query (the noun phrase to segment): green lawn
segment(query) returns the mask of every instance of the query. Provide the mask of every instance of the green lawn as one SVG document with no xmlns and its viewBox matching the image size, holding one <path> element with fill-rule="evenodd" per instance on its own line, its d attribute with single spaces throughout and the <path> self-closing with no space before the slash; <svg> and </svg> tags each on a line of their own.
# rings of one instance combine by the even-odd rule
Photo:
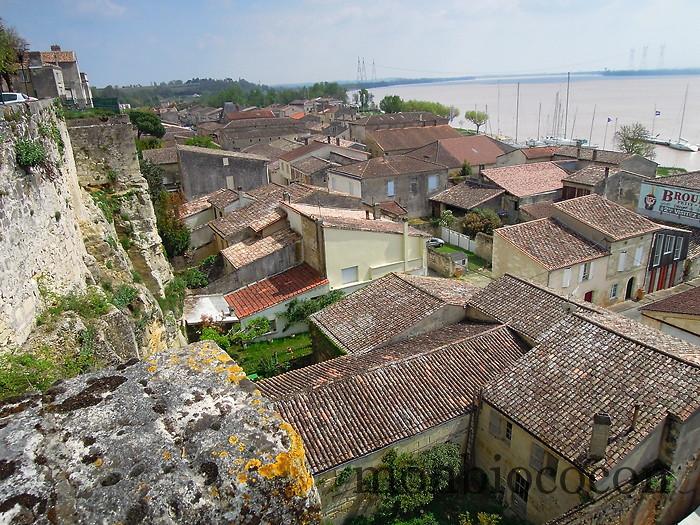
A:
<svg viewBox="0 0 700 525">
<path fill-rule="evenodd" d="M 439 253 L 444 254 L 448 254 L 458 252 L 462 252 L 468 254 L 468 270 L 473 271 L 490 266 L 489 265 L 488 262 L 474 254 L 474 253 L 457 246 L 446 243 L 441 247 L 434 249 Z"/>
<path fill-rule="evenodd" d="M 311 339 L 308 332 L 289 337 L 272 340 L 268 342 L 258 342 L 248 344 L 244 349 L 236 351 L 233 357 L 248 375 L 253 374 L 263 375 L 260 369 L 262 360 L 276 357 L 277 362 L 283 365 L 289 365 L 290 369 L 297 368 L 303 366 L 305 359 L 312 354 Z"/>
<path fill-rule="evenodd" d="M 660 166 L 657 167 L 656 176 L 659 177 L 665 177 L 678 174 L 687 173 L 687 169 L 676 167 L 672 167 Z"/>
</svg>

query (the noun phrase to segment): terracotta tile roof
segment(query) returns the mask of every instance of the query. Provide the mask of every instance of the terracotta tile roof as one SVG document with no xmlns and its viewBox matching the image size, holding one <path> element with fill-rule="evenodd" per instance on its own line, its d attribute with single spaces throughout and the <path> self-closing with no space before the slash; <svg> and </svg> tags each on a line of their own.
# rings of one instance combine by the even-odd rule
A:
<svg viewBox="0 0 700 525">
<path fill-rule="evenodd" d="M 226 239 L 231 238 L 248 228 L 255 232 L 259 232 L 266 227 L 286 217 L 285 213 L 280 207 L 278 201 L 270 200 L 262 200 L 253 202 L 244 207 L 237 209 L 226 215 L 218 218 L 208 223 L 213 230 L 222 237 Z"/>
<path fill-rule="evenodd" d="M 296 296 L 328 283 L 327 279 L 322 277 L 319 273 L 304 262 L 300 265 L 281 273 L 257 282 L 226 295 L 225 300 L 233 309 L 239 319 L 245 318 L 291 299 Z"/>
<path fill-rule="evenodd" d="M 213 205 L 220 209 L 223 209 L 230 204 L 238 200 L 238 193 L 232 190 L 226 189 L 220 189 L 208 194 L 207 194 L 180 205 L 178 212 L 180 218 L 185 218 L 196 214 L 209 208 Z"/>
<path fill-rule="evenodd" d="M 575 158 L 592 161 L 593 160 L 593 152 L 595 151 L 595 162 L 597 162 L 618 165 L 634 155 L 627 153 L 608 150 L 596 150 L 589 148 L 579 148 L 572 146 L 560 146 L 556 148 L 556 155 Z"/>
<path fill-rule="evenodd" d="M 304 441 L 311 470 L 316 474 L 388 446 L 474 410 L 475 395 L 482 386 L 511 366 L 526 351 L 520 341 L 505 327 L 488 328 L 482 325 L 458 325 L 413 338 L 360 355 L 345 356 L 259 382 L 259 387 L 263 394 L 272 397 L 280 414 L 298 430 Z"/>
<path fill-rule="evenodd" d="M 274 118 L 275 116 L 271 110 L 261 109 L 256 110 L 240 111 L 234 112 L 224 113 L 224 119 L 228 121 L 248 119 L 259 118 Z"/>
<path fill-rule="evenodd" d="M 76 62 L 76 57 L 74 51 L 40 51 L 40 57 L 43 64 L 54 64 L 57 62 Z"/>
<path fill-rule="evenodd" d="M 501 195 L 506 191 L 500 188 L 489 187 L 470 181 L 465 181 L 448 188 L 437 194 L 432 196 L 429 200 L 441 203 L 464 210 L 470 210 L 478 207 L 482 204 Z"/>
<path fill-rule="evenodd" d="M 407 331 L 442 308 L 458 302 L 457 306 L 463 306 L 478 288 L 460 281 L 438 278 L 431 278 L 420 283 L 405 278 L 398 274 L 392 273 L 371 282 L 367 286 L 314 314 L 310 318 L 313 323 L 343 350 L 349 353 L 361 353 L 399 339 Z M 443 299 L 447 293 L 453 298 L 459 296 L 458 301 L 447 302 Z"/>
<path fill-rule="evenodd" d="M 475 308 L 478 312 L 492 318 L 494 322 L 506 323 L 518 332 L 534 341 L 538 341 L 549 328 L 569 315 L 571 311 L 604 312 L 603 309 L 589 303 L 570 298 L 563 297 L 547 287 L 540 286 L 521 278 L 507 274 L 499 279 L 490 283 L 487 287 L 476 292 L 468 301 L 468 308 Z"/>
<path fill-rule="evenodd" d="M 553 215 L 553 202 L 540 202 L 531 204 L 523 205 L 519 208 L 521 215 L 524 214 L 530 217 L 531 220 L 545 218 L 549 217 Z"/>
<path fill-rule="evenodd" d="M 297 159 L 302 156 L 324 148 L 328 146 L 328 144 L 317 141 L 312 141 L 307 145 L 301 145 L 297 148 L 289 151 L 280 157 L 280 159 L 291 163 Z"/>
<path fill-rule="evenodd" d="M 602 478 L 602 472 L 594 470 L 602 466 L 610 470 L 649 436 L 670 413 L 684 421 L 700 407 L 700 367 L 636 342 L 572 314 L 552 328 L 542 339 L 540 344 L 517 361 L 510 369 L 487 385 L 484 390 L 484 399 L 566 459 L 596 479 Z M 604 459 L 595 462 L 587 457 L 594 413 L 606 412 L 612 419 L 611 436 Z M 635 405 L 639 406 L 638 420 L 633 429 L 630 424 Z"/>
<path fill-rule="evenodd" d="M 671 295 L 665 298 L 646 305 L 641 308 L 642 311 L 651 311 L 689 315 L 700 315 L 700 287 L 693 287 L 691 289 Z"/>
<path fill-rule="evenodd" d="M 279 139 L 266 144 L 259 143 L 242 149 L 241 151 L 245 153 L 251 153 L 263 156 L 271 160 L 277 160 L 285 153 L 303 146 L 304 145 L 287 139 Z"/>
<path fill-rule="evenodd" d="M 410 123 L 430 122 L 439 121 L 447 124 L 447 119 L 443 117 L 439 117 L 430 112 L 398 112 L 400 113 L 395 113 L 372 115 L 360 119 L 355 122 L 360 125 L 367 125 L 371 126 L 380 125 L 390 125 Z"/>
<path fill-rule="evenodd" d="M 376 157 L 368 160 L 347 165 L 332 168 L 332 172 L 361 179 L 385 177 L 408 176 L 416 173 L 433 172 L 438 172 L 446 169 L 442 166 L 405 155 Z"/>
<path fill-rule="evenodd" d="M 269 184 L 261 186 L 247 192 L 247 195 L 259 200 L 271 200 L 282 201 L 284 193 L 288 193 L 291 197 L 291 201 L 295 202 L 299 199 L 303 198 L 313 193 L 317 188 L 299 183 L 295 183 L 285 186 L 274 183 L 269 183 Z"/>
<path fill-rule="evenodd" d="M 521 150 L 525 157 L 530 160 L 539 159 L 547 159 L 551 160 L 555 153 L 557 148 L 553 146 L 546 146 L 542 147 L 538 147 L 522 148 Z"/>
<path fill-rule="evenodd" d="M 408 212 L 405 208 L 395 201 L 383 201 L 378 203 L 377 203 L 379 207 L 382 212 L 392 216 L 398 217 L 402 217 L 407 216 Z"/>
<path fill-rule="evenodd" d="M 493 232 L 510 243 L 548 270 L 563 268 L 609 255 L 608 251 L 576 233 L 552 218 L 544 218 L 497 229 Z"/>
<path fill-rule="evenodd" d="M 461 167 L 465 161 L 474 166 L 495 164 L 499 156 L 515 149 L 486 135 L 476 135 L 474 136 L 463 136 L 438 140 L 411 152 L 408 155 L 440 164 L 452 169 Z"/>
<path fill-rule="evenodd" d="M 606 167 L 595 165 L 589 165 L 579 170 L 564 178 L 564 182 L 571 182 L 584 185 L 594 186 L 604 181 L 606 177 Z"/>
<path fill-rule="evenodd" d="M 327 228 L 383 233 L 398 234 L 403 234 L 403 226 L 400 222 L 396 222 L 389 220 L 377 220 L 362 218 L 334 217 L 323 217 L 322 222 L 322 227 Z M 430 238 L 430 234 L 410 226 L 408 226 L 408 236 Z"/>
<path fill-rule="evenodd" d="M 145 150 L 142 153 L 143 159 L 157 165 L 168 164 L 177 164 L 178 160 L 176 147 L 169 147 L 165 148 L 161 148 Z"/>
<path fill-rule="evenodd" d="M 318 172 L 329 167 L 338 165 L 326 160 L 312 156 L 305 159 L 294 162 L 292 165 L 295 169 L 305 174 L 310 175 Z"/>
<path fill-rule="evenodd" d="M 463 136 L 458 131 L 448 125 L 439 125 L 437 126 L 429 126 L 411 127 L 388 129 L 380 129 L 367 132 L 368 137 L 372 139 L 384 152 L 389 153 L 396 151 L 404 151 L 415 150 L 439 139 L 456 138 Z"/>
<path fill-rule="evenodd" d="M 230 189 L 221 189 L 223 190 L 218 190 L 210 195 L 208 200 L 212 205 L 221 210 L 225 209 L 228 206 L 239 199 L 238 192 Z"/>
<path fill-rule="evenodd" d="M 306 114 L 302 111 L 303 112 L 297 112 L 290 115 L 290 118 L 297 120 L 300 120 L 304 118 Z"/>
<path fill-rule="evenodd" d="M 221 251 L 222 256 L 237 270 L 258 260 L 273 254 L 288 246 L 292 245 L 301 240 L 301 236 L 290 229 L 284 229 L 262 238 L 248 239 L 230 246 Z"/>
<path fill-rule="evenodd" d="M 225 150 L 185 145 L 177 145 L 176 148 L 178 152 L 183 151 L 207 155 L 223 157 L 246 159 L 250 160 L 269 161 L 266 157 L 249 153 L 237 152 Z"/>
<path fill-rule="evenodd" d="M 687 188 L 695 190 L 700 190 L 700 171 L 691 172 L 662 178 L 654 181 L 656 183 L 671 186 Z"/>
<path fill-rule="evenodd" d="M 539 162 L 534 163 L 495 168 L 488 168 L 482 171 L 484 177 L 513 195 L 517 197 L 522 197 L 556 191 L 563 187 L 562 180 L 568 175 L 566 171 L 553 162 Z"/>
<path fill-rule="evenodd" d="M 644 235 L 663 228 L 659 225 L 632 211 L 597 194 L 588 195 L 555 203 L 554 207 L 559 211 L 591 227 L 614 241 L 623 240 L 629 238 Z"/>
<path fill-rule="evenodd" d="M 197 124 L 196 126 L 198 130 L 203 130 L 207 131 L 212 132 L 222 129 L 224 125 L 218 122 L 209 121 L 207 122 L 202 122 Z"/>
</svg>

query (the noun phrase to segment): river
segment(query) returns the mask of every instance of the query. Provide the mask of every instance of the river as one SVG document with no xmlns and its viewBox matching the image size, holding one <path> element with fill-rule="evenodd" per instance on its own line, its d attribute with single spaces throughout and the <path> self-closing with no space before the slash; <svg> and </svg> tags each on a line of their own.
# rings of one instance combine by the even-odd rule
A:
<svg viewBox="0 0 700 525">
<path fill-rule="evenodd" d="M 571 76 L 567 129 L 567 137 L 591 139 L 591 143 L 607 149 L 614 149 L 614 134 L 617 127 L 639 121 L 661 139 L 678 138 L 685 90 L 687 85 L 689 91 L 682 136 L 693 143 L 700 144 L 700 76 L 686 76 L 630 77 L 592 75 L 588 76 Z M 565 76 L 515 79 L 490 79 L 393 86 L 369 89 L 377 104 L 386 95 L 398 95 L 405 100 L 410 99 L 430 100 L 459 108 L 461 114 L 450 123 L 457 127 L 475 128 L 462 117 L 465 111 L 476 109 L 488 112 L 490 118 L 486 126 L 486 133 L 512 138 L 516 137 L 516 115 L 517 87 L 520 82 L 519 112 L 517 137 L 520 142 L 533 138 L 542 137 L 553 134 L 557 93 L 561 102 L 560 107 L 565 108 L 567 84 Z M 700 153 L 681 152 L 662 146 L 656 146 L 656 161 L 663 166 L 674 166 L 700 171 Z M 563 108 L 559 136 L 563 136 Z M 655 109 L 661 114 L 655 117 Z"/>
</svg>

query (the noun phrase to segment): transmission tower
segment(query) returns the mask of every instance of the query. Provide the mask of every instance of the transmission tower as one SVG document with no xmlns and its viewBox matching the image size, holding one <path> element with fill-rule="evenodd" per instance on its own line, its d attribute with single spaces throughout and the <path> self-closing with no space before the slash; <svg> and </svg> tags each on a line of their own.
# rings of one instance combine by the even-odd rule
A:
<svg viewBox="0 0 700 525">
<path fill-rule="evenodd" d="M 362 70 L 360 58 L 358 55 L 357 64 L 357 82 L 360 83 L 364 80 L 362 76 Z"/>
<path fill-rule="evenodd" d="M 373 58 L 372 65 L 372 74 L 371 78 L 373 82 L 376 82 L 377 80 L 376 72 L 376 68 L 374 59 Z"/>
<path fill-rule="evenodd" d="M 367 76 L 365 62 L 364 56 L 362 59 L 362 80 L 366 82 L 367 80 Z"/>
<path fill-rule="evenodd" d="M 660 45 L 659 53 L 659 57 L 658 68 L 663 70 L 664 66 L 665 44 Z"/>
</svg>

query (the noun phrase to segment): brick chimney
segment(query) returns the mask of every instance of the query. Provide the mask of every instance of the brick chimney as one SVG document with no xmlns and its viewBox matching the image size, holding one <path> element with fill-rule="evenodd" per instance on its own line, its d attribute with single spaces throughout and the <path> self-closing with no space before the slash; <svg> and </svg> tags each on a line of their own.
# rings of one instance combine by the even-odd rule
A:
<svg viewBox="0 0 700 525">
<path fill-rule="evenodd" d="M 336 145 L 339 146 L 340 146 L 340 137 L 336 137 Z"/>
<path fill-rule="evenodd" d="M 377 220 L 381 218 L 381 211 L 379 207 L 379 204 L 376 203 L 372 205 L 373 217 L 376 221 Z"/>
<path fill-rule="evenodd" d="M 51 45 L 50 48 L 52 52 L 57 52 L 61 51 L 61 49 L 60 45 L 53 44 L 55 45 Z"/>
<path fill-rule="evenodd" d="M 329 134 L 327 137 L 327 143 L 330 144 L 331 144 L 331 137 Z"/>
<path fill-rule="evenodd" d="M 581 158 L 581 146 L 579 145 L 576 150 L 576 156 L 577 160 Z"/>
<path fill-rule="evenodd" d="M 596 460 L 604 459 L 610 435 L 611 419 L 607 413 L 599 412 L 594 415 L 593 420 L 593 425 L 589 450 L 589 458 Z"/>
<path fill-rule="evenodd" d="M 609 167 L 605 167 L 604 171 L 604 175 L 606 179 L 608 178 L 610 169 Z"/>
<path fill-rule="evenodd" d="M 593 149 L 592 152 L 592 161 L 596 161 L 597 157 L 597 149 Z"/>
</svg>

